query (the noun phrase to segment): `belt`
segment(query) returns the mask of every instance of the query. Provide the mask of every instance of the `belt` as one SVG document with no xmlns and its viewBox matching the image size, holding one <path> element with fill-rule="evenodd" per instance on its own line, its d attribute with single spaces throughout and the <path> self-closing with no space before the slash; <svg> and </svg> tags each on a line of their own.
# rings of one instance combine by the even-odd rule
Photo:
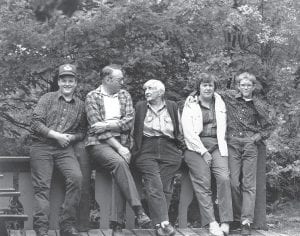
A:
<svg viewBox="0 0 300 236">
<path fill-rule="evenodd" d="M 143 139 L 146 140 L 157 140 L 162 139 L 163 140 L 174 141 L 174 139 L 167 136 L 143 136 Z"/>
<path fill-rule="evenodd" d="M 255 133 L 251 131 L 242 131 L 240 132 L 232 132 L 228 133 L 228 137 L 237 137 L 241 138 L 252 137 Z"/>
</svg>

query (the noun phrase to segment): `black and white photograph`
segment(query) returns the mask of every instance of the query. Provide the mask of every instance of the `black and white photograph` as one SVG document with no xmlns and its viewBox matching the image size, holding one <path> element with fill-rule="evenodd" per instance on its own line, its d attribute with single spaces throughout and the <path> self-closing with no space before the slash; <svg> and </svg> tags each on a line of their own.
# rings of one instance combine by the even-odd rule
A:
<svg viewBox="0 0 300 236">
<path fill-rule="evenodd" d="M 300 0 L 0 0 L 0 236 L 300 236 Z"/>
</svg>

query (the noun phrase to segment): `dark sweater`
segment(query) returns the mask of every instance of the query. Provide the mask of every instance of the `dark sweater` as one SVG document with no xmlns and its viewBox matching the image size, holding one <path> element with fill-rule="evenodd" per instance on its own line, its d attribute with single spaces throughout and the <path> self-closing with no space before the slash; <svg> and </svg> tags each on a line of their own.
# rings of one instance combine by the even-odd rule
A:
<svg viewBox="0 0 300 236">
<path fill-rule="evenodd" d="M 133 133 L 133 137 L 134 143 L 133 141 L 132 155 L 134 159 L 138 154 L 139 154 L 143 139 L 144 119 L 145 119 L 148 107 L 147 106 L 147 102 L 145 101 L 141 101 L 136 104 L 135 109 L 134 129 Z M 182 133 L 180 131 L 178 112 L 178 107 L 176 103 L 174 101 L 166 100 L 166 106 L 172 120 L 174 129 L 173 133 L 174 135 L 174 141 L 176 145 L 179 149 L 184 149 L 185 146 Z"/>
</svg>

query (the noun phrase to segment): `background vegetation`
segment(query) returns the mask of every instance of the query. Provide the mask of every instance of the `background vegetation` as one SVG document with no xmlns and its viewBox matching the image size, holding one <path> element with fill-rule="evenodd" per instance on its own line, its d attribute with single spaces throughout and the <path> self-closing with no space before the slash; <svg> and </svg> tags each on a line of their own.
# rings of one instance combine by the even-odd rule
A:
<svg viewBox="0 0 300 236">
<path fill-rule="evenodd" d="M 117 63 L 122 65 L 126 74 L 127 85 L 135 102 L 142 97 L 141 84 L 148 79 L 160 79 L 166 84 L 168 97 L 181 103 L 193 86 L 193 75 L 200 72 L 207 71 L 214 73 L 219 79 L 220 87 L 232 87 L 236 74 L 246 70 L 256 75 L 260 83 L 258 91 L 272 106 L 272 115 L 277 127 L 268 142 L 267 184 L 269 208 L 273 208 L 287 199 L 300 199 L 300 162 L 299 158 L 300 136 L 299 129 L 300 101 L 299 96 L 300 70 L 298 70 L 300 54 L 300 22 L 299 18 L 300 2 L 296 0 L 116 0 L 107 1 L 100 0 L 1 0 L 0 5 L 0 129 L 1 155 L 22 155 L 27 153 L 30 115 L 33 108 L 41 94 L 56 89 L 57 69 L 60 64 L 68 62 L 77 64 L 80 77 L 79 94 L 83 100 L 86 93 L 100 84 L 99 73 L 100 69 L 109 63 Z"/>
</svg>

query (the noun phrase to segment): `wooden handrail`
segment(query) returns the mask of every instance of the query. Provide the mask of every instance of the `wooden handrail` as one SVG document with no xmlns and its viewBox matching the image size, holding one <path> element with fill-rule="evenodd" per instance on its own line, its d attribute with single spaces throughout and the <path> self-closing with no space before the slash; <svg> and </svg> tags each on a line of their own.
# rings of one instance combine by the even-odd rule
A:
<svg viewBox="0 0 300 236">
<path fill-rule="evenodd" d="M 26 162 L 30 160 L 30 157 L 28 156 L 0 156 L 0 162 Z"/>
</svg>

